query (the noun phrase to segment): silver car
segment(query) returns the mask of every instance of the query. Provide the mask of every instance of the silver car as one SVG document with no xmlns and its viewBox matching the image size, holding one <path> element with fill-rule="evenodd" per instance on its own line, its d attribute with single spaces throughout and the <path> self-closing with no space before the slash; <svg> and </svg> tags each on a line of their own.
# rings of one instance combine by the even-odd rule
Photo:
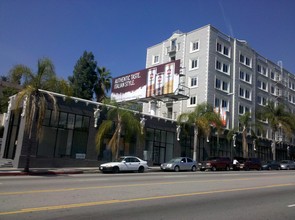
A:
<svg viewBox="0 0 295 220">
<path fill-rule="evenodd" d="M 171 159 L 169 162 L 161 164 L 161 170 L 166 171 L 173 171 L 177 172 L 180 171 L 189 170 L 195 172 L 197 169 L 197 162 L 192 159 L 188 157 L 179 157 L 177 158 Z"/>
<path fill-rule="evenodd" d="M 280 162 L 280 165 L 281 169 L 287 170 L 294 169 L 295 169 L 295 162 L 291 160 L 284 160 Z"/>
</svg>

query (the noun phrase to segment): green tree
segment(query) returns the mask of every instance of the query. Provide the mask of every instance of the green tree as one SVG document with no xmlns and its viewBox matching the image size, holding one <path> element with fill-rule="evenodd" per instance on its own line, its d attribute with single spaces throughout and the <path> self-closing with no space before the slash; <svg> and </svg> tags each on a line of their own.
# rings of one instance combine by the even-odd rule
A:
<svg viewBox="0 0 295 220">
<path fill-rule="evenodd" d="M 195 160 L 199 159 L 197 154 L 197 150 L 198 136 L 202 133 L 207 137 L 209 136 L 213 127 L 213 126 L 217 128 L 218 132 L 220 132 L 222 128 L 222 121 L 220 115 L 214 111 L 213 107 L 207 103 L 202 103 L 198 105 L 197 105 L 194 111 L 187 113 L 183 113 L 177 117 L 177 123 L 181 125 L 193 125 L 194 127 L 194 138 L 193 155 L 193 159 Z"/>
<path fill-rule="evenodd" d="M 33 130 L 36 131 L 36 141 L 38 141 L 42 134 L 42 124 L 45 116 L 45 112 L 47 108 L 47 103 L 51 101 L 55 114 L 57 111 L 57 105 L 55 97 L 51 94 L 40 90 L 52 90 L 52 88 L 56 89 L 56 85 L 60 83 L 56 76 L 53 63 L 49 59 L 46 58 L 38 60 L 37 72 L 35 73 L 28 67 L 24 65 L 17 65 L 13 67 L 10 71 L 10 78 L 19 82 L 23 84 L 23 89 L 19 92 L 16 98 L 16 109 L 23 107 L 23 112 L 25 116 L 25 135 L 28 139 L 29 143 L 25 146 L 27 147 L 26 162 L 24 170 L 25 172 L 29 172 L 30 166 L 30 161 L 32 146 L 32 134 Z"/>
<path fill-rule="evenodd" d="M 94 89 L 96 97 L 97 102 L 102 102 L 104 98 L 106 98 L 109 91 L 111 87 L 111 81 L 112 79 L 110 71 L 108 70 L 104 67 L 97 67 L 97 81 L 94 87 Z"/>
<path fill-rule="evenodd" d="M 0 101 L 0 113 L 6 113 L 7 111 L 8 104 L 9 100 L 9 97 L 17 93 L 18 90 L 13 88 L 7 87 L 3 89 Z"/>
<path fill-rule="evenodd" d="M 107 144 L 107 149 L 111 150 L 112 154 L 112 159 L 116 159 L 119 157 L 120 143 L 121 134 L 124 133 L 124 137 L 126 142 L 130 141 L 132 137 L 136 136 L 136 134 L 140 141 L 142 136 L 141 132 L 141 127 L 138 116 L 137 118 L 133 111 L 129 110 L 124 106 L 125 108 L 119 106 L 119 104 L 113 101 L 105 108 L 108 108 L 106 120 L 103 121 L 98 130 L 96 136 L 96 148 L 99 153 L 103 142 L 107 135 L 112 134 L 110 141 Z"/>
<path fill-rule="evenodd" d="M 90 52 L 84 51 L 83 55 L 80 57 L 76 64 L 74 68 L 73 75 L 68 78 L 70 82 L 70 84 L 73 89 L 73 96 L 89 100 L 92 100 L 94 91 L 94 86 L 97 81 L 97 77 L 96 72 L 97 63 L 94 59 L 94 55 Z"/>
<path fill-rule="evenodd" d="M 280 103 L 276 104 L 273 102 L 269 102 L 267 105 L 258 112 L 258 117 L 261 119 L 265 119 L 267 120 L 272 132 L 272 146 L 273 160 L 276 160 L 276 151 L 275 136 L 276 134 L 282 136 L 282 134 L 284 134 L 288 137 L 290 137 L 294 131 L 295 129 L 295 116 L 291 113 L 290 112 L 285 110 L 285 105 L 281 104 Z"/>
</svg>

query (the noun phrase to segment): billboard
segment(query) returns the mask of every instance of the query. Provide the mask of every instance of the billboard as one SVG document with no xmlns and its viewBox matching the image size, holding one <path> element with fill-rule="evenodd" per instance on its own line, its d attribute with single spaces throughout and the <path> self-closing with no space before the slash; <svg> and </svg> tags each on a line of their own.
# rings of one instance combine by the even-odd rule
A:
<svg viewBox="0 0 295 220">
<path fill-rule="evenodd" d="M 180 60 L 176 60 L 163 64 L 128 74 L 112 79 L 112 89 L 111 98 L 119 102 L 132 100 L 141 99 L 169 94 L 173 93 L 177 90 L 179 83 Z"/>
</svg>

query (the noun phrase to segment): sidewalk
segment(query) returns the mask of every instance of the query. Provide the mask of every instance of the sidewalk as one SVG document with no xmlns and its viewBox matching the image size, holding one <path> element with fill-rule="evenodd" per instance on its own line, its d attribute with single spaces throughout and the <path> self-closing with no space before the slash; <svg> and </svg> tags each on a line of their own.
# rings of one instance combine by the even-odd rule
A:
<svg viewBox="0 0 295 220">
<path fill-rule="evenodd" d="M 0 176 L 16 176 L 23 175 L 21 176 L 28 175 L 59 175 L 74 174 L 78 174 L 93 173 L 93 174 L 97 173 L 101 173 L 98 167 L 74 167 L 72 168 L 30 168 L 30 172 L 29 173 L 23 172 L 23 169 L 13 168 L 0 168 Z M 145 172 L 156 172 L 160 171 L 160 167 L 149 167 L 149 169 Z"/>
</svg>

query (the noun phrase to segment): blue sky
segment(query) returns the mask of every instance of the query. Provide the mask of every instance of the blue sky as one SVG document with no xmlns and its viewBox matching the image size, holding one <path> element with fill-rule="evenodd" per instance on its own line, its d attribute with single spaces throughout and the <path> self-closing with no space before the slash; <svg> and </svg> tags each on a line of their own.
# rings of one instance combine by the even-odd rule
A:
<svg viewBox="0 0 295 220">
<path fill-rule="evenodd" d="M 14 64 L 24 64 L 36 70 L 38 58 L 48 57 L 52 60 L 56 68 L 56 72 L 59 77 L 66 79 L 73 73 L 74 66 L 85 50 L 93 53 L 99 66 L 104 66 L 111 71 L 113 77 L 133 72 L 145 68 L 146 54 L 146 49 L 170 37 L 174 31 L 179 30 L 183 32 L 188 32 L 208 24 L 212 25 L 224 33 L 236 38 L 246 40 L 258 53 L 275 62 L 283 60 L 283 67 L 295 74 L 295 1 L 291 0 L 145 0 L 0 0 L 0 75 L 6 75 Z"/>
</svg>

